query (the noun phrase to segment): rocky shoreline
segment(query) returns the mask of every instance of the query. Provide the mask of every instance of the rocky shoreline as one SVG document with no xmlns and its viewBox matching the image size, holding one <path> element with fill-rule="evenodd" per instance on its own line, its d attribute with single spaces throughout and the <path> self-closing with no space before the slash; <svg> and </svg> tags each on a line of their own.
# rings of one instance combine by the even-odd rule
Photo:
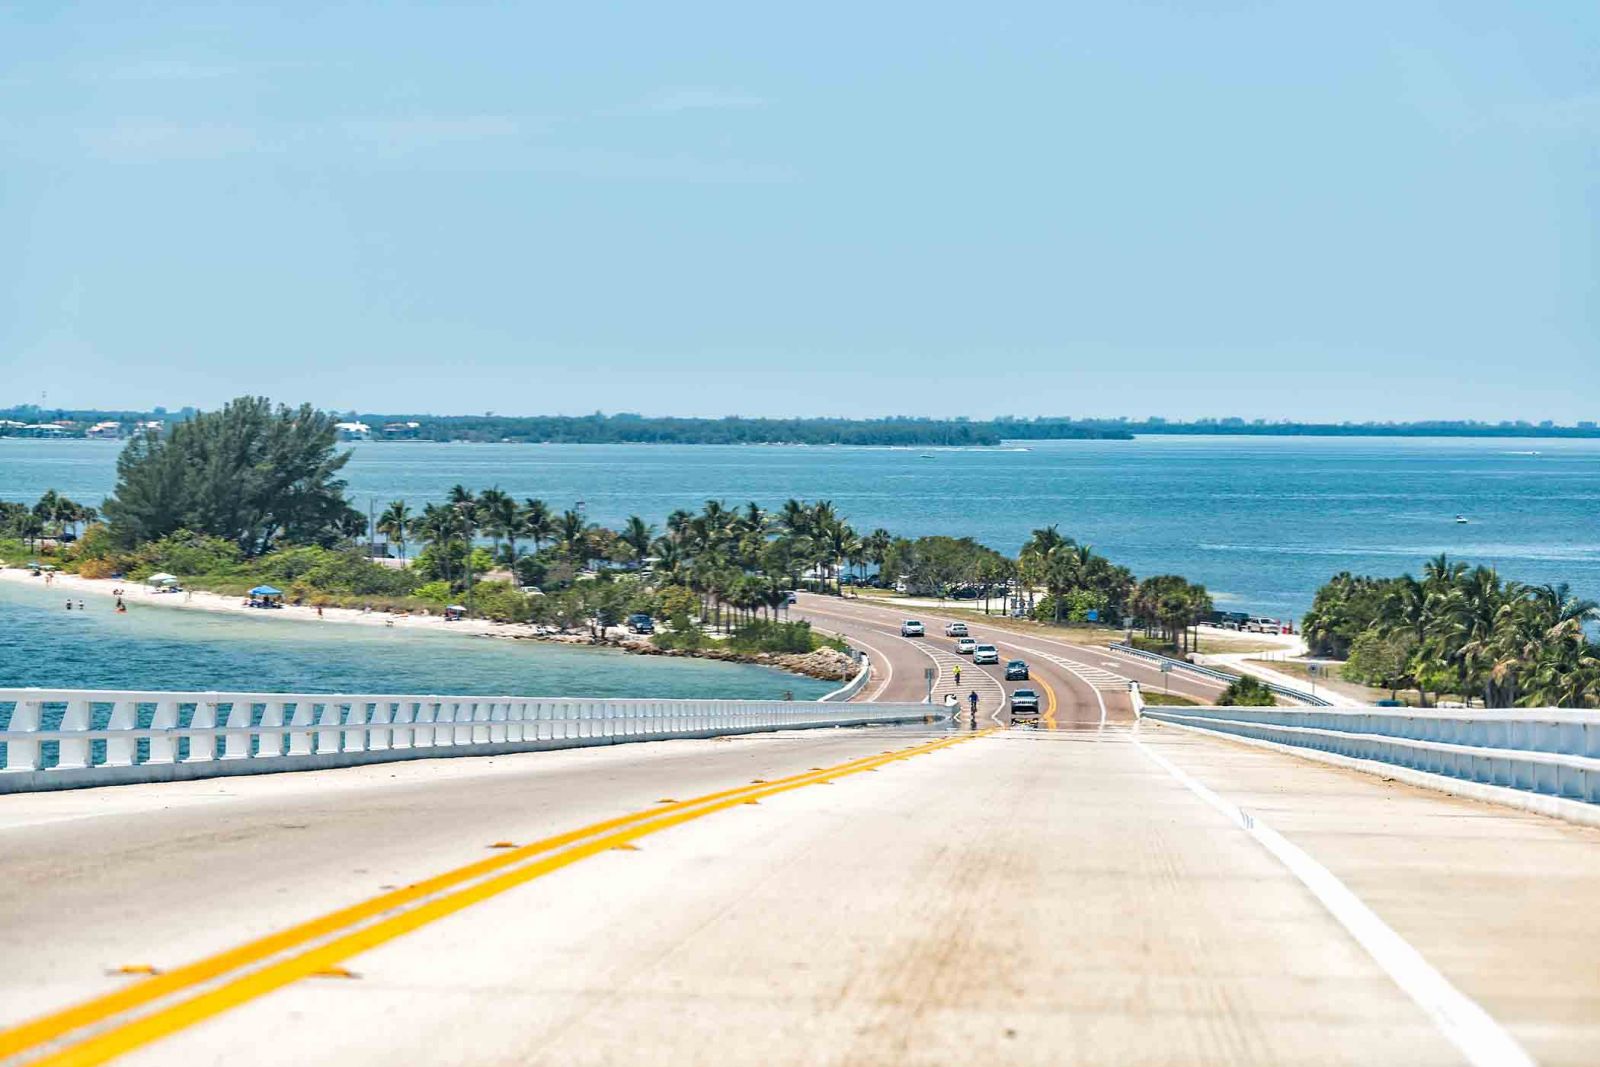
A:
<svg viewBox="0 0 1600 1067">
<path fill-rule="evenodd" d="M 712 646 L 693 650 L 661 649 L 647 638 L 633 635 L 597 638 L 584 634 L 519 635 L 520 640 L 534 640 L 595 647 L 611 648 L 632 654 L 684 658 L 694 658 L 773 667 L 790 673 L 823 681 L 846 682 L 854 677 L 860 668 L 849 655 L 832 648 L 822 648 L 809 653 L 752 653 Z"/>
</svg>

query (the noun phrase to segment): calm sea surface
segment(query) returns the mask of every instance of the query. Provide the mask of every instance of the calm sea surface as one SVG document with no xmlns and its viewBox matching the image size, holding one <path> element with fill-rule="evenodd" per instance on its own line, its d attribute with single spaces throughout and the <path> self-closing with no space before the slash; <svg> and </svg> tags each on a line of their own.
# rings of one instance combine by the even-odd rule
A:
<svg viewBox="0 0 1600 1067">
<path fill-rule="evenodd" d="M 787 690 L 802 700 L 817 697 L 836 686 L 761 667 L 685 659 L 647 658 L 611 651 L 466 636 L 409 633 L 404 630 L 333 624 L 314 626 L 290 620 L 179 611 L 130 600 L 128 614 L 116 615 L 107 599 L 85 599 L 86 611 L 65 611 L 65 596 L 54 589 L 0 583 L 0 688 L 18 686 L 75 688 L 228 689 L 275 692 L 339 692 L 777 699 Z"/>
<path fill-rule="evenodd" d="M 1342 569 L 1383 575 L 1414 571 L 1438 551 L 1498 565 L 1505 575 L 1529 582 L 1569 582 L 1583 595 L 1600 598 L 1600 441 L 1412 439 L 1148 437 L 1129 442 L 1040 442 L 990 449 L 891 449 L 806 447 L 503 445 L 376 443 L 356 446 L 346 473 L 357 505 L 403 498 L 418 509 L 459 481 L 474 489 L 497 485 L 518 497 L 539 496 L 561 509 L 581 500 L 591 520 L 612 525 L 635 513 L 658 525 L 673 508 L 696 508 L 709 498 L 776 506 L 789 497 L 832 500 L 860 531 L 881 525 L 897 533 L 968 535 L 1012 553 L 1034 527 L 1052 523 L 1143 576 L 1176 572 L 1208 585 L 1221 607 L 1298 618 L 1321 582 Z M 82 502 L 97 503 L 114 487 L 117 443 L 0 439 L 0 498 L 31 500 L 51 486 Z"/>
</svg>

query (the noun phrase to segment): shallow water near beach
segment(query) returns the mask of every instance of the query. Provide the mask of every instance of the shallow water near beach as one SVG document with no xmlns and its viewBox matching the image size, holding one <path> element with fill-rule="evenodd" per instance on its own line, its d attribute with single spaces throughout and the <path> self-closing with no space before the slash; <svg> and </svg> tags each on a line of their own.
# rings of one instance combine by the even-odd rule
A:
<svg viewBox="0 0 1600 1067">
<path fill-rule="evenodd" d="M 0 583 L 0 687 L 265 691 L 269 692 L 776 699 L 788 692 L 802 700 L 822 695 L 838 685 L 759 666 L 630 654 L 536 642 L 221 614 L 148 605 L 131 596 L 128 614 L 116 615 L 110 599 L 84 597 L 85 610 L 65 610 L 65 592 L 41 582 L 37 586 Z"/>
</svg>

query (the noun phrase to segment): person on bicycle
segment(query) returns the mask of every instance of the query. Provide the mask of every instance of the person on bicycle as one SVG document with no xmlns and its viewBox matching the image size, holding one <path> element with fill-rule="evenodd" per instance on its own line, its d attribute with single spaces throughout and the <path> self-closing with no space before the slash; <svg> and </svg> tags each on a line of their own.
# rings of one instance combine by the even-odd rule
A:
<svg viewBox="0 0 1600 1067">
<path fill-rule="evenodd" d="M 979 698 L 975 690 L 969 693 L 968 701 L 972 716 L 976 717 L 978 708 Z"/>
<path fill-rule="evenodd" d="M 954 683 L 959 686 L 961 680 L 962 668 L 957 664 L 953 669 Z"/>
</svg>

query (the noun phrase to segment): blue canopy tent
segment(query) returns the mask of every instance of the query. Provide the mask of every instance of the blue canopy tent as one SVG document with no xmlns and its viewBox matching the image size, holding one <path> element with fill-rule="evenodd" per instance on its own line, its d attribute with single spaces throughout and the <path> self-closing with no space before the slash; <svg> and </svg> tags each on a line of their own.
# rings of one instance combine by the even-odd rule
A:
<svg viewBox="0 0 1600 1067">
<path fill-rule="evenodd" d="M 281 607 L 283 592 L 277 588 L 267 585 L 260 585 L 249 590 L 250 605 L 258 607 Z"/>
</svg>

